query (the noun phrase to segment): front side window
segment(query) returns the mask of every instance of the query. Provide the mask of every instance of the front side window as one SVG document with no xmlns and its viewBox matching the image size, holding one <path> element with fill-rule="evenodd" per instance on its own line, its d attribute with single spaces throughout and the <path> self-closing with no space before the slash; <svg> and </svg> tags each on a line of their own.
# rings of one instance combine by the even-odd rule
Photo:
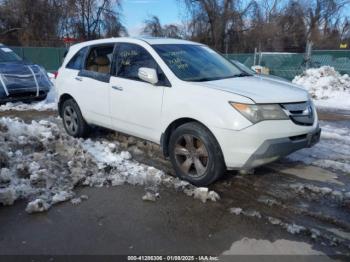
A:
<svg viewBox="0 0 350 262">
<path fill-rule="evenodd" d="M 66 68 L 71 69 L 77 70 L 81 70 L 83 66 L 84 62 L 85 55 L 88 48 L 89 47 L 85 47 L 81 49 L 80 49 L 73 57 L 69 62 L 66 67 Z"/>
<path fill-rule="evenodd" d="M 185 81 L 208 81 L 217 80 L 239 76 L 241 76 L 244 72 L 217 53 L 208 47 L 200 45 L 184 44 L 161 44 L 157 45 L 153 45 L 153 47 L 177 77 Z"/>
<path fill-rule="evenodd" d="M 131 44 L 123 43 L 118 46 L 116 60 L 117 61 L 116 70 L 116 75 L 119 77 L 135 80 L 140 80 L 138 76 L 138 72 L 139 68 L 144 67 L 156 69 L 158 72 L 158 67 L 156 62 L 150 54 L 142 47 L 135 44 Z"/>
<path fill-rule="evenodd" d="M 91 48 L 87 57 L 84 69 L 88 71 L 96 72 L 104 74 L 109 74 L 111 69 L 114 46 L 113 44 L 111 45 L 106 45 L 93 47 Z"/>
</svg>

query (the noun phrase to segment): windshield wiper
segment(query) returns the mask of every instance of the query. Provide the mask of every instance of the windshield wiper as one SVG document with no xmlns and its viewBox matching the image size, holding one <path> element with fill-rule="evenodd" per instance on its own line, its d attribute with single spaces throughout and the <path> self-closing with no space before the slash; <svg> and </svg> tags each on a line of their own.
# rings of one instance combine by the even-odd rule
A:
<svg viewBox="0 0 350 262">
<path fill-rule="evenodd" d="M 253 76 L 250 74 L 246 73 L 242 72 L 244 73 L 241 73 L 225 77 L 206 77 L 194 79 L 190 79 L 186 81 L 199 82 L 203 82 L 210 81 L 221 80 L 231 78 L 240 77 L 244 77 Z"/>
<path fill-rule="evenodd" d="M 202 82 L 211 81 L 218 80 L 218 78 L 216 78 L 202 77 L 204 78 L 192 79 L 186 81 L 197 82 Z"/>
<path fill-rule="evenodd" d="M 253 75 L 243 72 L 242 73 L 234 75 L 232 76 L 235 77 L 246 77 L 251 76 Z"/>
</svg>

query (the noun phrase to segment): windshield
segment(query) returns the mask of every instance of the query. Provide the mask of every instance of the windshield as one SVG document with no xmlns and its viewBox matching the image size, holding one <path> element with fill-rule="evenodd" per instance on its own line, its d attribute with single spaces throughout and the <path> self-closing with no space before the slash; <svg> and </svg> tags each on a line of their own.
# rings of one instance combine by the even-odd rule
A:
<svg viewBox="0 0 350 262">
<path fill-rule="evenodd" d="M 4 46 L 0 46 L 0 62 L 12 62 L 21 61 L 21 58 L 15 53 L 10 49 Z"/>
<path fill-rule="evenodd" d="M 162 44 L 160 45 L 153 45 L 153 47 L 177 77 L 185 81 L 209 81 L 248 75 L 244 72 L 220 55 L 208 47 L 200 45 L 184 44 Z"/>
<path fill-rule="evenodd" d="M 256 74 L 256 72 L 248 67 L 242 63 L 236 60 L 231 60 L 232 63 L 238 67 L 243 71 L 253 75 L 254 74 Z"/>
</svg>

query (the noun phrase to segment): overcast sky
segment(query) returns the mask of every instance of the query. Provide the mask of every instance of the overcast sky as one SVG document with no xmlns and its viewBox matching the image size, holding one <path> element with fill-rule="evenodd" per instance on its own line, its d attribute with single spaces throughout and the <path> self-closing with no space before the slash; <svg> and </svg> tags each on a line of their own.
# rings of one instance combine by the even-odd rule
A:
<svg viewBox="0 0 350 262">
<path fill-rule="evenodd" d="M 143 26 L 143 21 L 149 17 L 149 16 L 154 15 L 158 16 L 162 24 L 166 24 L 173 23 L 177 24 L 181 23 L 182 18 L 181 15 L 181 8 L 177 0 L 123 0 L 123 22 L 126 26 L 130 35 L 133 36 L 138 35 Z"/>
</svg>

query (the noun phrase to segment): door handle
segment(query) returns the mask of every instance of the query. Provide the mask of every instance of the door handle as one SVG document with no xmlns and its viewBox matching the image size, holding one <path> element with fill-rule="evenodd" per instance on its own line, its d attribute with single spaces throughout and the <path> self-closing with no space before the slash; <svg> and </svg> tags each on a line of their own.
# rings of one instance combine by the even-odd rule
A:
<svg viewBox="0 0 350 262">
<path fill-rule="evenodd" d="M 75 80 L 79 81 L 83 81 L 84 80 L 80 77 L 75 77 Z"/>
<path fill-rule="evenodd" d="M 119 91 L 123 91 L 123 88 L 118 86 L 112 86 L 112 88 Z"/>
</svg>

